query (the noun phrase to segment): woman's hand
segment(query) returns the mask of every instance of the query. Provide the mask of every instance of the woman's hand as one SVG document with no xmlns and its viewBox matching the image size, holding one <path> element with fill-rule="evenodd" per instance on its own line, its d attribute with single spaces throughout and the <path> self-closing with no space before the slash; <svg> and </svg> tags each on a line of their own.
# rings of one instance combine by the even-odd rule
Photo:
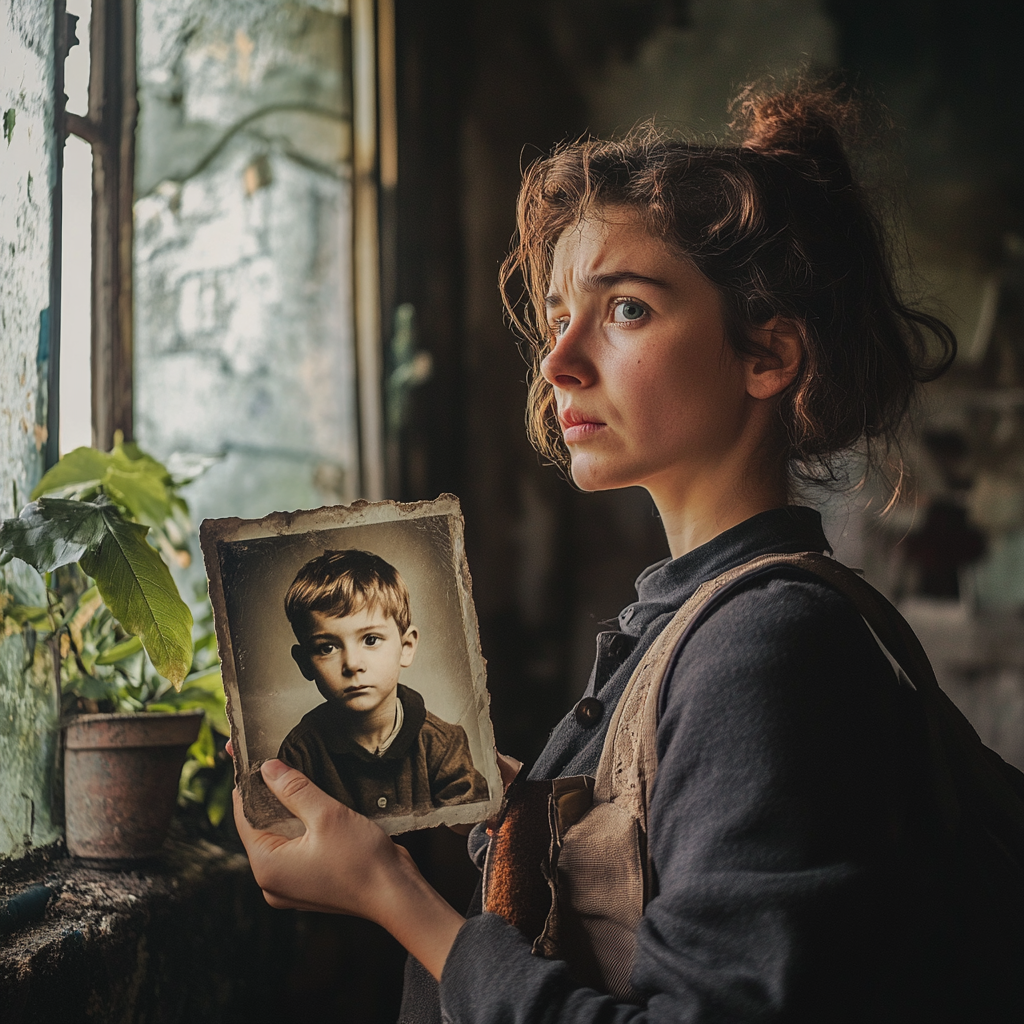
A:
<svg viewBox="0 0 1024 1024">
<path fill-rule="evenodd" d="M 268 788 L 305 827 L 305 832 L 294 839 L 275 831 L 253 829 L 243 814 L 239 792 L 234 793 L 235 822 L 257 880 L 270 906 L 347 914 L 372 920 L 385 928 L 438 979 L 451 945 L 464 920 L 421 876 L 407 850 L 393 842 L 376 824 L 328 796 L 300 773 L 276 759 L 265 762 L 260 769 Z"/>
</svg>

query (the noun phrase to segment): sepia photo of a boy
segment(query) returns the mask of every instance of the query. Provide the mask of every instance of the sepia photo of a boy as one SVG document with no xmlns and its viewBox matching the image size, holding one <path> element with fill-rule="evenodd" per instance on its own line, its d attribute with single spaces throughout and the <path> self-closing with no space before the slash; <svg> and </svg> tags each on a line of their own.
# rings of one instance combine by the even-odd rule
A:
<svg viewBox="0 0 1024 1024">
<path fill-rule="evenodd" d="M 304 773 L 329 795 L 368 817 L 424 812 L 441 807 L 488 800 L 488 785 L 473 764 L 466 732 L 460 725 L 445 722 L 426 709 L 422 695 L 399 682 L 400 672 L 412 664 L 420 637 L 412 618 L 408 588 L 396 568 L 372 552 L 350 549 L 325 552 L 303 564 L 285 595 L 285 611 L 297 641 L 290 651 L 304 678 L 314 683 L 325 701 L 307 713 L 283 740 L 277 757 Z"/>
</svg>

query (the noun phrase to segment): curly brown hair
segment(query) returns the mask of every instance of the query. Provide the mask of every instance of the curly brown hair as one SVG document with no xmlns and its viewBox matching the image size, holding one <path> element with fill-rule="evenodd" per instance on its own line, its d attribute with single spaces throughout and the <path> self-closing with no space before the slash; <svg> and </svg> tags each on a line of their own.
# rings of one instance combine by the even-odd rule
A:
<svg viewBox="0 0 1024 1024">
<path fill-rule="evenodd" d="M 527 413 L 528 433 L 538 451 L 564 467 L 569 459 L 556 418 L 553 389 L 540 373 L 540 363 L 552 342 L 544 305 L 557 239 L 596 207 L 630 207 L 649 231 L 691 262 L 719 290 L 730 343 L 739 355 L 764 355 L 752 332 L 779 317 L 794 323 L 802 338 L 801 369 L 778 403 L 785 462 L 798 478 L 834 478 L 835 457 L 864 441 L 871 456 L 899 450 L 898 436 L 919 383 L 933 380 L 946 370 L 956 354 L 956 336 L 941 319 L 906 305 L 896 287 L 887 238 L 880 219 L 852 172 L 842 139 L 859 120 L 859 105 L 835 88 L 801 86 L 777 91 L 748 88 L 734 102 L 733 145 L 689 143 L 645 125 L 617 141 L 586 140 L 563 145 L 526 168 L 518 202 L 517 234 L 499 275 L 503 299 L 514 325 L 529 342 L 532 366 Z M 513 294 L 520 274 L 526 296 Z"/>
</svg>

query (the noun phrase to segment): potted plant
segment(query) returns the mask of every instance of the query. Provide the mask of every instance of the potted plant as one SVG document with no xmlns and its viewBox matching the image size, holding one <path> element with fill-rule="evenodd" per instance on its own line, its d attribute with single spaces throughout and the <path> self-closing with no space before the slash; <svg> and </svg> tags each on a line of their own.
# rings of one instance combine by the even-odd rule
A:
<svg viewBox="0 0 1024 1024">
<path fill-rule="evenodd" d="M 212 630 L 193 639 L 193 615 L 179 593 L 165 558 L 188 564 L 189 509 L 178 491 L 190 478 L 172 476 L 164 465 L 118 437 L 110 453 L 79 447 L 64 457 L 42 478 L 19 517 L 0 523 L 0 565 L 16 556 L 34 567 L 44 579 L 45 605 L 20 604 L 9 598 L 1 611 L 24 633 L 30 656 L 40 639 L 50 648 L 64 731 L 66 836 L 69 853 L 98 865 L 114 866 L 156 855 L 165 839 L 180 785 L 184 795 L 203 796 L 196 775 L 213 764 L 213 730 L 227 734 Z M 182 765 L 189 753 L 192 770 L 182 782 Z"/>
</svg>

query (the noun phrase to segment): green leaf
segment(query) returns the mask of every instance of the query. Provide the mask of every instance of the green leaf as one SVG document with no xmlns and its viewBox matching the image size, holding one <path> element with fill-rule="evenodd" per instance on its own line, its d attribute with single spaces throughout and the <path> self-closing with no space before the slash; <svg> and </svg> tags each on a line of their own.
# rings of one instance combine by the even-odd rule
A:
<svg viewBox="0 0 1024 1024">
<path fill-rule="evenodd" d="M 217 694 L 223 702 L 223 687 L 220 667 L 219 663 L 210 667 L 194 673 L 187 678 L 186 682 L 187 686 L 200 688 L 210 693 Z"/>
<path fill-rule="evenodd" d="M 219 826 L 231 805 L 231 794 L 234 787 L 234 779 L 233 772 L 228 766 L 227 770 L 223 771 L 220 778 L 211 789 L 207 797 L 206 806 L 208 819 L 214 827 Z"/>
<path fill-rule="evenodd" d="M 230 736 L 230 731 L 226 715 L 224 691 L 219 667 L 188 677 L 179 693 L 167 693 L 159 703 L 151 703 L 147 708 L 152 711 L 178 711 L 201 707 L 206 713 L 206 721 L 215 730 L 223 736 Z"/>
<path fill-rule="evenodd" d="M 205 719 L 202 723 L 196 740 L 188 750 L 188 756 L 200 762 L 203 767 L 211 768 L 215 766 L 216 747 L 212 732 L 208 723 Z"/>
<path fill-rule="evenodd" d="M 80 489 L 87 486 L 99 484 L 110 463 L 110 456 L 96 449 L 87 447 L 79 447 L 63 456 L 42 478 L 31 493 L 30 498 L 34 500 L 43 495 L 72 488 Z"/>
<path fill-rule="evenodd" d="M 43 573 L 72 562 L 80 561 L 87 550 L 99 546 L 107 532 L 103 510 L 113 507 L 101 496 L 94 502 L 44 497 L 27 505 L 17 519 L 9 519 L 0 524 L 0 547 L 7 553 L 21 559 Z"/>
<path fill-rule="evenodd" d="M 110 453 L 104 453 L 92 448 L 80 447 L 67 454 L 43 478 L 32 493 L 32 499 L 44 494 L 58 493 L 63 497 L 90 497 L 86 492 L 99 486 L 129 512 L 132 517 L 155 527 L 176 518 L 176 502 L 184 504 L 173 492 L 173 480 L 163 464 L 140 450 L 134 443 L 118 441 Z"/>
<path fill-rule="evenodd" d="M 95 665 L 111 665 L 135 655 L 144 648 L 140 636 L 132 636 L 105 651 L 96 658 Z"/>
<path fill-rule="evenodd" d="M 3 614 L 19 625 L 29 624 L 35 627 L 46 628 L 49 624 L 49 609 L 41 606 L 29 606 L 18 604 L 13 604 L 4 610 Z"/>
<path fill-rule="evenodd" d="M 203 766 L 197 761 L 193 759 L 187 759 L 183 767 L 179 782 L 179 790 L 178 799 L 179 805 L 184 806 L 188 803 L 203 804 L 205 796 L 206 781 L 198 774 Z"/>
<path fill-rule="evenodd" d="M 231 736 L 226 711 L 226 699 L 221 671 L 219 663 L 212 668 L 191 676 L 185 681 L 185 689 L 201 691 L 205 691 L 205 697 L 201 700 L 207 714 L 207 719 L 215 730 L 225 737 Z"/>
<path fill-rule="evenodd" d="M 116 710 L 121 713 L 136 714 L 145 711 L 145 706 L 141 701 L 121 689 L 117 694 L 115 701 Z"/>
<path fill-rule="evenodd" d="M 145 540 L 148 527 L 125 521 L 111 505 L 103 510 L 103 521 L 106 531 L 101 544 L 85 553 L 80 559 L 83 570 L 94 579 L 102 597 L 125 631 L 139 636 L 156 670 L 179 689 L 192 662 L 192 615 L 180 596 L 168 569 L 157 553 Z"/>
<path fill-rule="evenodd" d="M 151 526 L 159 525 L 173 515 L 172 496 L 167 485 L 171 481 L 164 466 L 147 455 L 129 459 L 121 447 L 116 447 L 110 457 L 110 463 L 101 482 L 105 490 L 116 501 L 128 509 L 132 516 Z"/>
<path fill-rule="evenodd" d="M 114 681 L 102 680 L 90 675 L 79 675 L 76 679 L 66 679 L 63 688 L 64 692 L 74 693 L 84 698 L 96 701 L 109 700 L 116 702 L 119 688 Z"/>
<path fill-rule="evenodd" d="M 151 461 L 155 461 L 149 456 L 133 441 L 124 441 L 122 432 L 118 430 L 115 434 L 115 440 L 114 453 L 121 454 L 129 460 L 133 461 L 143 459 L 148 459 Z"/>
</svg>

